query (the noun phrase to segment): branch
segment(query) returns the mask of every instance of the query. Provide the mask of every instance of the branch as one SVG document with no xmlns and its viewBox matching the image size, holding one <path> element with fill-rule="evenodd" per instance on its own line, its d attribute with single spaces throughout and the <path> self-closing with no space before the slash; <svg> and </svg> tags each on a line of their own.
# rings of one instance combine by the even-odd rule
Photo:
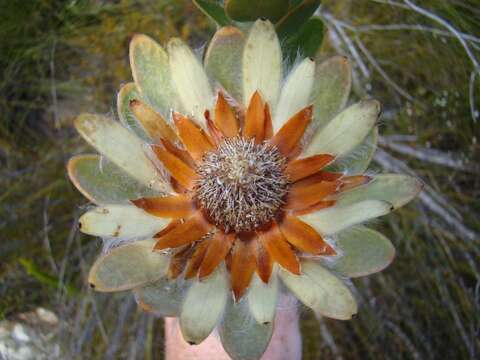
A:
<svg viewBox="0 0 480 360">
<path fill-rule="evenodd" d="M 441 197 L 432 188 L 427 185 L 419 195 L 419 199 L 423 205 L 433 213 L 440 217 L 445 223 L 449 225 L 460 234 L 460 236 L 471 241 L 478 240 L 480 237 L 476 232 L 465 225 L 456 215 L 452 210 L 447 207 L 448 203 L 443 206 L 440 203 L 435 197 Z M 403 162 L 393 157 L 385 151 L 378 149 L 374 157 L 375 161 L 387 170 L 391 171 L 407 173 L 413 176 L 417 176 L 418 175 Z"/>
</svg>

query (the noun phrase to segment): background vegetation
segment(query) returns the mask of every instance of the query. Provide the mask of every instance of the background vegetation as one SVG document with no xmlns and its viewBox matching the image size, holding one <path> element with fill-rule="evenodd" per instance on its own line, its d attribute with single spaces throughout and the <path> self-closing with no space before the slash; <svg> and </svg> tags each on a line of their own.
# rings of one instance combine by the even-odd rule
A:
<svg viewBox="0 0 480 360">
<path fill-rule="evenodd" d="M 325 0 L 319 13 L 328 27 L 327 40 L 321 54 L 345 53 L 354 63 L 354 93 L 351 100 L 368 96 L 379 98 L 384 104 L 380 144 L 372 171 L 379 172 L 384 170 L 417 175 L 427 184 L 426 189 L 416 202 L 378 222 L 377 226 L 390 236 L 397 249 L 397 258 L 385 272 L 355 281 L 361 311 L 354 320 L 347 322 L 316 318 L 306 310 L 302 311 L 302 329 L 304 336 L 304 359 L 341 359 L 390 358 L 394 359 L 475 358 L 480 354 L 480 221 L 480 148 L 479 143 L 480 99 L 480 7 L 477 0 L 386 1 L 382 0 Z M 113 113 L 115 95 L 121 84 L 131 80 L 128 62 L 128 42 L 134 33 L 147 33 L 163 43 L 172 35 L 181 36 L 200 49 L 205 45 L 215 28 L 189 1 L 159 0 L 122 0 L 114 1 L 52 0 L 18 1 L 0 0 L 0 269 L 0 319 L 15 319 L 21 313 L 41 306 L 53 310 L 61 320 L 56 335 L 64 358 L 162 359 L 162 321 L 140 313 L 130 295 L 104 296 L 90 291 L 85 285 L 86 271 L 102 245 L 97 239 L 80 235 L 76 226 L 77 219 L 88 204 L 66 179 L 65 164 L 71 155 L 89 150 L 72 129 L 72 119 L 82 111 Z"/>
</svg>

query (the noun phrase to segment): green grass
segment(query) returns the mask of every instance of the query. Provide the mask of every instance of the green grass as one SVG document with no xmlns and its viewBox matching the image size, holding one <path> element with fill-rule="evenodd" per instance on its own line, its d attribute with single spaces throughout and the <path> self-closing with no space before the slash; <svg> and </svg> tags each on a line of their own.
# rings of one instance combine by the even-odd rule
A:
<svg viewBox="0 0 480 360">
<path fill-rule="evenodd" d="M 80 235 L 76 230 L 76 220 L 88 204 L 66 179 L 65 164 L 69 156 L 89 150 L 71 128 L 72 119 L 82 111 L 112 112 L 116 92 L 121 84 L 131 80 L 128 64 L 128 41 L 135 32 L 146 33 L 164 42 L 171 36 L 184 36 L 197 48 L 205 43 L 214 29 L 208 20 L 187 1 L 159 0 L 122 0 L 102 6 L 100 2 L 40 0 L 35 2 L 0 1 L 0 67 L 0 232 L 0 317 L 8 317 L 39 305 L 58 311 L 66 328 L 61 338 L 65 352 L 79 358 L 98 359 L 110 351 L 117 359 L 138 348 L 137 358 L 162 359 L 163 324 L 139 312 L 127 296 L 94 294 L 84 285 L 88 267 L 101 249 L 97 239 Z M 355 66 L 356 80 L 352 99 L 368 96 L 379 98 L 385 104 L 380 134 L 415 136 L 400 144 L 423 154 L 428 148 L 441 151 L 440 159 L 463 158 L 466 165 L 463 170 L 428 161 L 385 146 L 380 147 L 394 158 L 394 167 L 408 166 L 447 202 L 439 207 L 474 234 L 480 233 L 480 181 L 474 166 L 480 164 L 480 118 L 472 119 L 471 106 L 479 110 L 480 74 L 473 85 L 474 97 L 469 96 L 472 64 L 460 42 L 441 24 L 411 10 L 366 0 L 325 1 L 322 13 L 333 32 L 332 19 L 349 24 L 343 30 L 355 47 L 370 77 L 363 76 L 360 66 Z M 304 359 L 425 358 L 474 358 L 480 351 L 478 336 L 480 321 L 478 297 L 480 279 L 478 238 L 470 238 L 422 201 L 418 201 L 375 224 L 396 244 L 397 256 L 393 264 L 382 273 L 354 281 L 360 306 L 359 314 L 353 321 L 343 322 L 325 319 L 320 324 L 309 311 L 302 311 L 302 329 L 304 336 Z M 479 11 L 476 1 L 416 0 L 417 4 L 443 19 L 464 34 L 480 38 Z M 325 53 L 343 52 L 356 59 L 341 38 L 324 46 Z M 441 36 L 428 30 L 408 29 L 403 25 L 427 27 L 445 31 Z M 469 41 L 474 57 L 480 58 L 480 42 Z M 19 263 L 20 257 L 36 267 L 33 273 Z M 378 29 L 371 25 L 395 25 L 404 26 L 399 29 Z M 128 324 L 119 335 L 115 332 L 121 319 Z M 64 293 L 64 284 L 76 289 L 70 297 Z M 382 170 L 377 162 L 373 169 Z M 370 58 L 361 49 L 362 44 Z"/>
</svg>

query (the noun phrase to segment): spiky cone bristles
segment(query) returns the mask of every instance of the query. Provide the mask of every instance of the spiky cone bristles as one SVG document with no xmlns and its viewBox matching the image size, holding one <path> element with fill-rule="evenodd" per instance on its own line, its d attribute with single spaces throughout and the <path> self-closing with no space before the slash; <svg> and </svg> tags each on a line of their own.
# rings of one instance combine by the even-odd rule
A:
<svg viewBox="0 0 480 360">
<path fill-rule="evenodd" d="M 328 198 L 346 189 L 369 182 L 368 176 L 347 177 L 340 173 L 325 172 L 321 170 L 334 160 L 334 156 L 327 154 L 316 155 L 301 159 L 295 159 L 301 150 L 301 140 L 312 118 L 312 107 L 308 106 L 292 116 L 277 132 L 273 135 L 269 108 L 257 90 L 248 104 L 244 118 L 238 118 L 222 93 L 218 93 L 213 119 L 206 113 L 207 131 L 186 116 L 174 112 L 174 122 L 180 142 L 174 144 L 171 139 L 161 138 L 163 145 L 153 145 L 152 151 L 170 174 L 172 187 L 179 193 L 172 196 L 132 199 L 132 203 L 154 216 L 172 219 L 168 227 L 155 235 L 155 251 L 170 249 L 172 253 L 168 274 L 171 279 L 182 275 L 187 279 L 197 276 L 200 280 L 208 276 L 225 260 L 230 275 L 230 282 L 234 297 L 238 301 L 248 287 L 255 272 L 264 283 L 268 283 L 275 263 L 293 274 L 301 274 L 300 258 L 305 254 L 327 256 L 336 255 L 335 250 L 315 229 L 297 217 L 334 205 L 335 201 Z M 148 122 L 151 116 L 148 110 L 137 112 L 140 122 Z M 138 101 L 134 101 L 135 107 L 139 107 Z M 170 128 L 165 134 L 171 134 Z"/>
</svg>

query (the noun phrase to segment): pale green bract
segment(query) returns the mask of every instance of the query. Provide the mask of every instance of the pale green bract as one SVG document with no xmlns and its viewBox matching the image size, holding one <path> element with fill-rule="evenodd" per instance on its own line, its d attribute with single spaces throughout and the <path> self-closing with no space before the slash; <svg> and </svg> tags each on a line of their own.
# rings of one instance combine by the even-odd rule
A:
<svg viewBox="0 0 480 360">
<path fill-rule="evenodd" d="M 137 34 L 130 44 L 130 59 L 134 82 L 122 86 L 117 99 L 118 122 L 104 116 L 89 114 L 81 115 L 75 122 L 78 131 L 105 159 L 97 155 L 82 155 L 74 157 L 69 163 L 68 170 L 72 181 L 87 198 L 98 206 L 80 217 L 81 232 L 104 238 L 107 242 L 114 238 L 119 246 L 108 249 L 93 265 L 88 280 L 97 291 L 133 290 L 136 300 L 144 310 L 163 316 L 176 316 L 180 318 L 180 327 L 186 341 L 197 344 L 204 340 L 216 327 L 226 352 L 234 359 L 260 359 L 273 333 L 278 300 L 281 293 L 288 292 L 320 315 L 343 320 L 350 319 L 357 311 L 357 304 L 344 278 L 363 276 L 382 270 L 392 261 L 395 251 L 389 240 L 376 231 L 360 224 L 386 214 L 412 200 L 422 187 L 419 181 L 408 176 L 384 174 L 374 176 L 365 184 L 334 196 L 335 206 L 298 217 L 330 241 L 338 255 L 305 259 L 299 252 L 301 275 L 294 275 L 277 264 L 267 285 L 256 275 L 239 303 L 233 301 L 226 268 L 223 263 L 209 276 L 201 280 L 169 279 L 168 268 L 171 255 L 167 252 L 153 252 L 154 236 L 168 225 L 170 219 L 155 217 L 131 204 L 130 200 L 147 196 L 158 196 L 174 193 L 168 178 L 153 160 L 148 146 L 151 140 L 130 109 L 130 100 L 138 99 L 148 104 L 170 122 L 172 110 L 187 114 L 205 129 L 205 111 L 213 112 L 217 92 L 222 91 L 229 100 L 237 101 L 240 110 L 244 110 L 254 92 L 258 91 L 269 104 L 274 131 L 279 130 L 291 116 L 309 105 L 313 105 L 313 120 L 303 140 L 304 149 L 299 158 L 327 153 L 336 157 L 327 169 L 351 175 L 364 174 L 375 152 L 380 104 L 373 100 L 361 100 L 345 109 L 351 86 L 351 66 L 347 58 L 337 56 L 320 63 L 311 59 L 303 59 L 287 73 L 283 67 L 282 49 L 273 25 L 269 21 L 257 20 L 247 32 L 230 26 L 219 29 L 207 48 L 203 63 L 181 39 L 172 39 L 165 48 L 146 36 Z"/>
</svg>

